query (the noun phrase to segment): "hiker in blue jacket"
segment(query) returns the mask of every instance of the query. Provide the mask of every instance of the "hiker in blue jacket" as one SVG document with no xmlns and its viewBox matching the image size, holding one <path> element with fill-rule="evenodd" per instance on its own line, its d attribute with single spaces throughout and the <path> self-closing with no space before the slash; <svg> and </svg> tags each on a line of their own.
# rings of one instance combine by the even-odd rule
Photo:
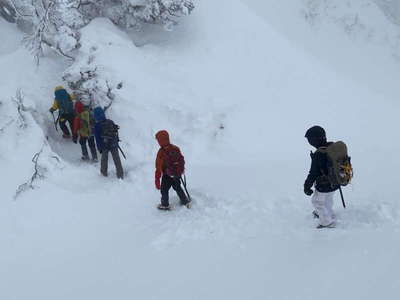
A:
<svg viewBox="0 0 400 300">
<path fill-rule="evenodd" d="M 119 126 L 115 124 L 112 120 L 106 118 L 104 111 L 101 107 L 96 107 L 94 110 L 94 118 L 96 123 L 94 129 L 97 146 L 98 149 L 101 154 L 101 174 L 104 176 L 108 176 L 108 153 L 111 152 L 116 169 L 117 174 L 117 178 L 122 179 L 124 175 L 121 160 L 119 154 L 119 139 L 118 132 Z"/>
</svg>

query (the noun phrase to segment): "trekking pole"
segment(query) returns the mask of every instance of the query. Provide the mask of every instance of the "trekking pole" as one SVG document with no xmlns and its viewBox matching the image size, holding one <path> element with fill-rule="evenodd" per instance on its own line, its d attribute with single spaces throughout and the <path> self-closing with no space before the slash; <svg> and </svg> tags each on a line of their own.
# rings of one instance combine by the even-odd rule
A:
<svg viewBox="0 0 400 300">
<path fill-rule="evenodd" d="M 53 120 L 55 127 L 55 128 L 58 133 L 57 123 L 58 119 L 57 117 L 57 120 L 55 119 L 54 112 L 52 112 Z"/>
<path fill-rule="evenodd" d="M 184 187 L 186 193 L 188 197 L 190 203 L 192 200 L 191 201 L 191 197 L 187 189 L 186 182 L 186 178 L 185 174 L 183 174 L 184 180 L 181 176 L 180 179 Z"/>
<path fill-rule="evenodd" d="M 123 151 L 119 145 L 118 144 L 118 148 L 125 160 L 127 159 Z"/>
<path fill-rule="evenodd" d="M 341 197 L 342 203 L 344 208 L 346 208 L 346 205 L 344 199 L 343 193 L 341 188 L 339 185 L 339 189 Z"/>
</svg>

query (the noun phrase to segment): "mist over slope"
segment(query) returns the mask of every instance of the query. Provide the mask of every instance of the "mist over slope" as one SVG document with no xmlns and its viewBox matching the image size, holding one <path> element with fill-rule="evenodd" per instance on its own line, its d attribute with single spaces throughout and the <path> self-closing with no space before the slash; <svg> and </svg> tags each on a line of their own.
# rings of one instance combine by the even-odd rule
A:
<svg viewBox="0 0 400 300">
<path fill-rule="evenodd" d="M 292 42 L 335 71 L 344 79 L 353 82 L 377 93 L 377 102 L 386 99 L 395 100 L 399 92 L 398 79 L 400 75 L 400 26 L 392 22 L 373 0 L 339 1 L 304 0 L 286 1 L 275 1 L 243 0 L 253 11 Z M 389 10 L 388 6 L 384 7 Z"/>
<path fill-rule="evenodd" d="M 0 291 L 1 299 L 161 299 L 315 299 L 323 297 L 327 299 L 394 299 L 400 290 L 397 278 L 399 243 L 398 239 L 400 207 L 396 199 L 399 142 L 392 138 L 397 124 L 398 104 L 393 101 L 396 87 L 389 82 L 348 78 L 365 70 L 360 68 L 347 72 L 355 56 L 339 54 L 337 48 L 326 47 L 320 57 L 293 38 L 293 27 L 305 37 L 311 33 L 299 18 L 290 18 L 277 6 L 261 17 L 241 1 L 223 0 L 202 0 L 191 16 L 173 32 L 161 37 L 144 35 L 136 48 L 131 35 L 123 32 L 106 19 L 96 19 L 82 30 L 82 46 L 73 65 L 48 52 L 38 68 L 30 55 L 18 42 L 22 36 L 10 25 L 0 20 L 0 35 L 8 40 L 7 46 L 0 46 L 0 69 L 7 70 L 0 78 L 1 102 L 0 161 L 3 169 L 0 217 L 0 248 L 0 280 L 6 283 Z M 122 83 L 123 88 L 115 91 L 116 99 L 107 114 L 121 126 L 121 145 L 129 159 L 123 162 L 127 175 L 125 181 L 101 177 L 97 166 L 80 163 L 79 147 L 63 140 L 55 130 L 48 112 L 54 87 L 60 84 L 65 71 L 76 72 L 89 67 L 99 67 L 99 82 Z M 350 207 L 344 212 L 337 197 L 338 227 L 331 231 L 315 231 L 309 198 L 302 195 L 302 184 L 309 166 L 309 148 L 303 136 L 307 127 L 316 124 L 324 125 L 331 140 L 342 139 L 348 143 L 356 172 L 354 185 L 344 191 Z M 160 197 L 154 189 L 154 157 L 157 150 L 154 134 L 158 129 L 167 129 L 185 154 L 190 190 L 194 199 L 192 211 L 179 208 L 165 215 L 154 209 Z M 42 150 L 38 169 L 44 177 L 34 181 L 34 189 L 28 189 L 15 198 L 16 188 L 30 178 L 34 170 L 32 156 Z M 23 91 L 26 108 L 22 112 L 28 127 L 21 128 L 16 103 L 10 100 L 19 88 Z M 359 46 L 346 43 L 347 35 L 339 30 L 331 29 L 331 39 L 356 52 Z M 375 53 L 374 49 L 366 46 L 364 56 L 369 57 Z"/>
</svg>

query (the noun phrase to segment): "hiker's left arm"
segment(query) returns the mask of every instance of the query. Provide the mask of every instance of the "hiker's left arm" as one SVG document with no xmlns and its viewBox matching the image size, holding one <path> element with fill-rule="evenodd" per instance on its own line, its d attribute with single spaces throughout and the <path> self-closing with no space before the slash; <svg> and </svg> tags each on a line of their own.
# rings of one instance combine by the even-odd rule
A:
<svg viewBox="0 0 400 300">
<path fill-rule="evenodd" d="M 312 160 L 311 165 L 308 176 L 307 177 L 304 184 L 304 189 L 307 190 L 311 189 L 318 176 L 320 175 L 320 171 L 318 166 L 318 162 L 317 153 L 313 154 L 311 154 L 311 158 Z"/>
</svg>

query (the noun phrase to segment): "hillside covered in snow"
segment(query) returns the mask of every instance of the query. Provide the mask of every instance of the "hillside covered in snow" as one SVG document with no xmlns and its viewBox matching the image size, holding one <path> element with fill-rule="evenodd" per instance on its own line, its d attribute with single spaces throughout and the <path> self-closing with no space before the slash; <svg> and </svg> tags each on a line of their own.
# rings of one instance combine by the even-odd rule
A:
<svg viewBox="0 0 400 300">
<path fill-rule="evenodd" d="M 105 16 L 95 18 L 79 30 L 80 48 L 73 51 L 74 60 L 46 48 L 38 66 L 32 55 L 21 42 L 25 35 L 15 25 L 0 18 L 0 163 L 2 171 L 0 209 L 0 298 L 9 300 L 46 299 L 275 299 L 397 299 L 400 289 L 398 277 L 400 241 L 400 206 L 397 193 L 400 143 L 397 138 L 400 85 L 400 27 L 372 0 L 324 1 L 198 0 L 192 14 L 181 19 L 171 32 L 153 24 L 139 28 L 121 29 Z M 110 107 L 106 114 L 120 126 L 121 146 L 128 158 L 122 162 L 126 175 L 124 180 L 117 180 L 111 160 L 109 178 L 101 177 L 98 164 L 81 162 L 79 146 L 61 137 L 49 112 L 56 86 L 80 82 L 81 76 L 95 71 L 96 76 L 85 82 L 84 88 L 96 89 L 95 103 Z M 344 140 L 348 145 L 355 172 L 353 184 L 344 190 L 348 207 L 344 211 L 338 194 L 334 200 L 338 221 L 335 229 L 318 231 L 312 218 L 310 198 L 303 194 L 303 183 L 309 169 L 311 148 L 304 137 L 306 129 L 315 124 L 324 126 L 330 140 Z M 172 142 L 182 148 L 187 165 L 188 186 L 193 198 L 193 209 L 177 207 L 169 212 L 158 212 L 159 193 L 154 187 L 154 161 L 158 148 L 154 135 L 161 128 L 170 131 Z"/>
</svg>

